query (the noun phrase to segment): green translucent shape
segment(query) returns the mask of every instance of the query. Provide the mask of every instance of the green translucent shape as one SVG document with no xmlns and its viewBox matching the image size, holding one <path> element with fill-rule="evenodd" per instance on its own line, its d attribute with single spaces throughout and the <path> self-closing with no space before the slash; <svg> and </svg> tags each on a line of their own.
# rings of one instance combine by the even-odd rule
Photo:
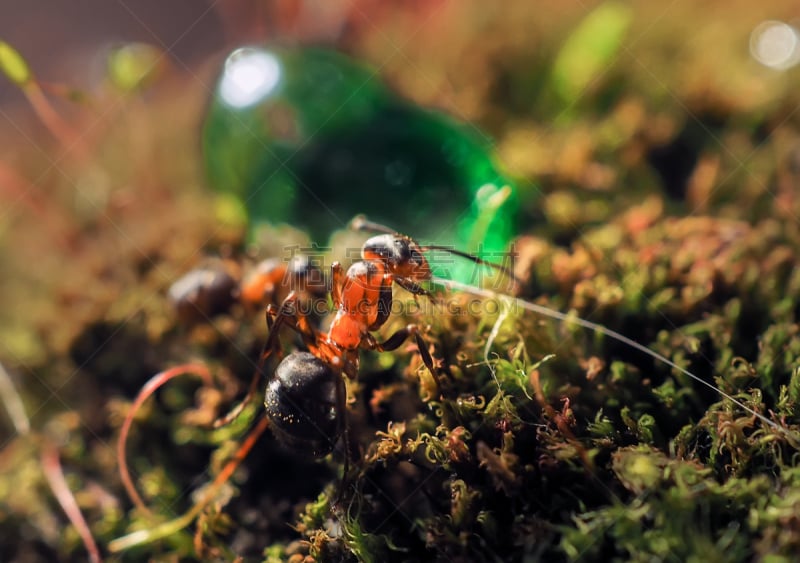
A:
<svg viewBox="0 0 800 563">
<path fill-rule="evenodd" d="M 585 17 L 569 36 L 559 52 L 553 66 L 551 79 L 552 87 L 563 103 L 568 104 L 578 99 L 589 84 L 603 74 L 612 63 L 619 51 L 632 19 L 631 7 L 614 1 L 602 4 Z"/>
<path fill-rule="evenodd" d="M 6 42 L 0 40 L 0 70 L 14 83 L 19 86 L 26 86 L 32 79 L 32 74 L 25 60 L 19 52 Z"/>
<path fill-rule="evenodd" d="M 480 131 L 443 114 L 417 107 L 392 93 L 373 70 L 335 52 L 319 49 L 267 49 L 245 48 L 229 56 L 203 127 L 203 148 L 210 182 L 215 189 L 241 197 L 252 224 L 285 222 L 306 228 L 317 242 L 324 243 L 334 230 L 343 228 L 353 216 L 360 213 L 421 239 L 442 244 L 453 244 L 472 252 L 480 250 L 491 260 L 492 254 L 504 251 L 513 236 L 518 205 L 514 185 L 499 172 L 492 159 L 490 142 Z"/>
<path fill-rule="evenodd" d="M 151 80 L 158 69 L 164 53 L 154 46 L 144 43 L 129 43 L 114 49 L 109 53 L 107 64 L 109 79 L 117 88 L 125 92 L 134 91 L 146 85 Z"/>
</svg>

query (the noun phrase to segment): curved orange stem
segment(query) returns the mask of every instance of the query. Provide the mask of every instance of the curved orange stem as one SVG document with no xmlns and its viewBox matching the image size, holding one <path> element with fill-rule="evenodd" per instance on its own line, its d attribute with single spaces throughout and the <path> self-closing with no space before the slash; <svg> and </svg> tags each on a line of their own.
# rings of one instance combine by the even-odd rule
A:
<svg viewBox="0 0 800 563">
<path fill-rule="evenodd" d="M 154 376 L 142 387 L 132 405 L 122 425 L 117 446 L 117 456 L 121 481 L 135 507 L 147 515 L 152 515 L 152 511 L 147 507 L 135 487 L 128 468 L 127 462 L 126 445 L 130 429 L 136 414 L 146 399 L 151 396 L 154 392 L 170 380 L 178 376 L 190 373 L 194 373 L 202 378 L 206 384 L 211 385 L 212 381 L 208 368 L 202 364 L 183 364 L 158 373 Z"/>
</svg>

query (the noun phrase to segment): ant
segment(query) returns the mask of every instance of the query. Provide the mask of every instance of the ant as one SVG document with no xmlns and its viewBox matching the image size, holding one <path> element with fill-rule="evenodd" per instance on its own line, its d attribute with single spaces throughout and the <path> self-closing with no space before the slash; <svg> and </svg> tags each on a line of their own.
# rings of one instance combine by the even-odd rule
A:
<svg viewBox="0 0 800 563">
<path fill-rule="evenodd" d="M 245 306 L 273 300 L 287 285 L 287 277 L 304 282 L 283 299 L 279 308 L 272 301 L 265 310 L 269 332 L 249 389 L 243 400 L 228 414 L 214 423 L 215 428 L 227 424 L 238 416 L 255 395 L 267 361 L 275 352 L 280 353 L 279 333 L 284 324 L 300 335 L 308 351 L 294 351 L 281 360 L 268 384 L 264 401 L 266 413 L 194 506 L 182 516 L 151 529 L 119 538 L 108 546 L 114 552 L 165 537 L 188 525 L 214 497 L 268 426 L 284 445 L 301 453 L 321 457 L 331 452 L 341 436 L 347 441 L 345 377 L 353 380 L 358 376 L 360 350 L 391 351 L 413 336 L 425 366 L 434 374 L 439 373 L 417 324 L 408 324 L 380 343 L 372 333 L 387 323 L 392 307 L 392 288 L 395 283 L 417 298 L 422 295 L 435 303 L 435 296 L 419 284 L 435 280 L 424 252 L 434 250 L 445 251 L 499 271 L 518 283 L 511 270 L 461 251 L 438 245 L 420 245 L 409 237 L 358 215 L 351 223 L 352 230 L 380 232 L 362 245 L 361 258 L 344 271 L 339 261 L 332 264 L 330 295 L 336 311 L 327 333 L 318 332 L 301 309 L 302 299 L 313 294 L 311 266 L 305 261 L 283 265 L 274 260 L 265 262 L 238 287 L 226 279 L 221 284 L 211 275 L 190 273 L 182 278 L 183 290 L 169 293 L 178 311 L 204 306 L 211 301 L 206 295 L 218 289 L 226 300 L 238 298 Z M 208 369 L 202 364 L 184 364 L 157 374 L 143 386 L 121 428 L 118 449 L 121 479 L 135 505 L 145 513 L 149 512 L 134 486 L 127 468 L 125 444 L 135 413 L 144 401 L 165 383 L 175 377 L 189 373 L 197 374 L 207 383 L 212 382 Z M 200 311 L 208 319 L 209 309 Z"/>
<path fill-rule="evenodd" d="M 324 299 L 327 291 L 323 273 L 316 265 L 310 256 L 300 253 L 296 253 L 291 256 L 288 261 L 275 258 L 267 258 L 258 263 L 249 275 L 242 280 L 238 290 L 239 301 L 249 310 L 262 309 L 265 305 L 283 302 L 292 288 L 307 300 Z"/>
<path fill-rule="evenodd" d="M 256 388 L 266 360 L 278 347 L 277 337 L 282 326 L 289 326 L 301 336 L 309 352 L 293 352 L 282 360 L 267 388 L 264 404 L 273 432 L 281 441 L 295 449 L 319 457 L 330 452 L 344 431 L 347 443 L 346 426 L 341 415 L 345 410 L 345 387 L 342 375 L 354 380 L 358 374 L 360 350 L 393 351 L 409 338 L 414 338 L 424 364 L 433 375 L 438 371 L 417 324 L 408 324 L 380 343 L 373 334 L 387 322 L 392 306 L 392 286 L 396 283 L 415 297 L 425 296 L 435 303 L 435 297 L 419 284 L 433 279 L 433 273 L 423 251 L 443 250 L 498 270 L 513 278 L 513 274 L 502 266 L 485 261 L 475 256 L 439 245 L 421 246 L 411 238 L 382 225 L 368 221 L 362 216 L 357 216 L 351 223 L 352 230 L 381 232 L 366 241 L 361 250 L 361 260 L 354 263 L 345 271 L 339 262 L 332 263 L 330 293 L 336 313 L 326 334 L 314 328 L 298 305 L 299 294 L 293 290 L 277 309 L 273 303 L 268 306 L 266 316 L 270 332 L 248 395 L 242 403 L 249 401 Z"/>
<path fill-rule="evenodd" d="M 182 325 L 190 326 L 207 321 L 215 315 L 228 312 L 235 303 L 240 303 L 248 312 L 260 309 L 270 303 L 280 302 L 286 298 L 290 288 L 296 288 L 301 295 L 310 300 L 324 298 L 327 291 L 322 272 L 306 254 L 296 253 L 287 261 L 271 258 L 260 261 L 240 280 L 239 267 L 230 260 L 217 260 L 192 270 L 173 283 L 168 291 L 168 297 Z"/>
</svg>

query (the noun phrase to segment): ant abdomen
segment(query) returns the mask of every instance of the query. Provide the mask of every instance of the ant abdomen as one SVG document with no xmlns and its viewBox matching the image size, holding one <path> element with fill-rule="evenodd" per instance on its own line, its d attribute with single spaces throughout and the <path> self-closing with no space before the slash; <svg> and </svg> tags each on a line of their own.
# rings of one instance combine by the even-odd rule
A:
<svg viewBox="0 0 800 563">
<path fill-rule="evenodd" d="M 237 283 L 235 279 L 222 264 L 214 264 L 194 269 L 183 276 L 168 289 L 168 297 L 176 311 L 179 319 L 184 324 L 189 325 L 200 322 L 206 321 L 212 316 L 227 312 L 235 300 L 234 296 Z"/>
<path fill-rule="evenodd" d="M 272 430 L 280 441 L 295 451 L 316 457 L 322 457 L 332 451 L 344 428 L 344 405 L 340 404 L 345 392 L 338 387 L 344 385 L 342 377 L 316 356 L 307 352 L 294 352 L 282 360 L 267 388 L 264 402 Z"/>
</svg>

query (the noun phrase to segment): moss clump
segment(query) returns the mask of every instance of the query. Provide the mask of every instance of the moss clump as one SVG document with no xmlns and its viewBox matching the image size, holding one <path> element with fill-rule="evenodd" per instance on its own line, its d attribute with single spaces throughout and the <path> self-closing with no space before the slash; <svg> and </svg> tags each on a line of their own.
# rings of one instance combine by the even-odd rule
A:
<svg viewBox="0 0 800 563">
<path fill-rule="evenodd" d="M 411 321 L 430 326 L 425 337 L 440 370 L 428 372 L 414 346 L 383 354 L 364 353 L 359 379 L 349 384 L 350 447 L 317 462 L 287 451 L 265 434 L 209 506 L 182 531 L 124 554 L 133 558 L 299 561 L 518 560 L 790 560 L 799 549 L 797 456 L 800 431 L 799 231 L 800 129 L 796 73 L 768 73 L 746 58 L 743 48 L 753 25 L 769 7 L 713 8 L 720 25 L 708 26 L 688 6 L 630 8 L 628 33 L 606 73 L 581 78 L 587 89 L 567 113 L 549 81 L 562 46 L 581 53 L 569 30 L 579 29 L 583 7 L 549 8 L 511 2 L 502 9 L 464 7 L 443 26 L 421 27 L 411 11 L 381 21 L 371 33 L 350 23 L 341 44 L 383 67 L 388 81 L 416 102 L 453 108 L 494 135 L 499 158 L 518 182 L 524 227 L 516 244 L 521 297 L 601 324 L 634 338 L 775 423 L 780 431 L 696 380 L 610 338 L 525 312 L 508 300 L 484 301 L 456 292 L 441 295 L 445 309 L 432 314 L 393 314 L 383 336 Z M 11 159 L 4 165 L 0 201 L 10 210 L 0 226 L 1 264 L 0 354 L 28 409 L 34 431 L 21 436 L 0 416 L 0 538 L 0 560 L 85 560 L 80 536 L 63 515 L 41 470 L 42 444 L 56 444 L 67 483 L 101 550 L 126 532 L 151 529 L 186 511 L 230 458 L 262 412 L 256 405 L 225 429 L 208 425 L 242 396 L 266 335 L 263 316 L 236 306 L 190 328 L 179 324 L 166 296 L 169 285 L 209 255 L 220 255 L 239 268 L 253 261 L 242 239 L 241 215 L 222 203 L 215 216 L 193 148 L 206 92 L 183 83 L 175 90 L 157 81 L 137 98 L 99 97 L 78 121 L 90 132 L 80 157 L 54 144 L 45 156 L 18 139 L 0 139 Z M 141 386 L 156 372 L 187 361 L 202 361 L 214 374 L 213 384 L 186 377 L 171 382 L 140 409 L 127 447 L 130 468 L 152 516 L 133 506 L 117 473 L 115 448 L 122 422 Z M 262 237 L 264 255 L 275 254 L 304 235 L 278 228 Z M 386 32 L 405 34 L 400 42 L 386 41 Z"/>
</svg>

